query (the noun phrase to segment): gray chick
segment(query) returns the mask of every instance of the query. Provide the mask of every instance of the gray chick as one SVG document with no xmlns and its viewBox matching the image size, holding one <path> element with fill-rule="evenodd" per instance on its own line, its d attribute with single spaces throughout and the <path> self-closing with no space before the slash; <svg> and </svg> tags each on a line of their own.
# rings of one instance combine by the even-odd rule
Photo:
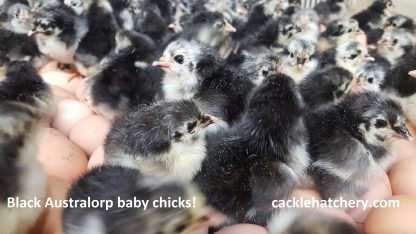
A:
<svg viewBox="0 0 416 234">
<path fill-rule="evenodd" d="M 364 92 L 350 95 L 336 105 L 321 109 L 309 114 L 307 125 L 310 137 L 309 150 L 312 160 L 310 171 L 318 189 L 324 199 L 336 199 L 355 200 L 364 194 L 368 190 L 369 182 L 387 169 L 395 159 L 394 150 L 397 139 L 412 140 L 412 136 L 406 127 L 406 119 L 403 109 L 399 102 L 383 93 Z"/>
<path fill-rule="evenodd" d="M 206 114 L 202 114 L 197 106 L 193 101 L 187 100 L 172 102 L 161 102 L 151 106 L 139 107 L 123 115 L 116 119 L 107 137 L 105 145 L 105 163 L 122 165 L 139 169 L 143 174 L 161 177 L 168 176 L 173 176 L 182 181 L 190 181 L 199 170 L 206 153 L 206 143 L 205 134 L 208 126 L 216 121 L 216 118 Z"/>
<path fill-rule="evenodd" d="M 29 6 L 22 4 L 18 3 L 13 5 L 8 9 L 8 22 L 6 26 L 6 28 L 16 33 L 22 33 L 26 34 L 30 31 L 31 27 L 31 15 Z"/>
</svg>

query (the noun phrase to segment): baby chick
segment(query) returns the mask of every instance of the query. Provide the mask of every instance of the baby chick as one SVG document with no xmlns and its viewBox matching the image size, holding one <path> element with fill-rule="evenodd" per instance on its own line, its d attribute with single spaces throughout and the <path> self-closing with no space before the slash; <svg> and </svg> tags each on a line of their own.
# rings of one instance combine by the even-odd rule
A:
<svg viewBox="0 0 416 234">
<path fill-rule="evenodd" d="M 335 48 L 327 51 L 322 54 L 321 59 L 321 67 L 327 67 L 325 66 L 335 65 L 339 67 L 343 68 L 347 70 L 353 74 L 355 74 L 362 64 L 365 63 L 374 61 L 375 59 L 369 55 L 367 48 L 360 43 L 355 41 L 347 41 L 340 44 Z"/>
<path fill-rule="evenodd" d="M 113 11 L 110 3 L 106 0 L 89 0 L 85 1 L 77 0 L 66 0 L 71 2 L 69 7 L 70 7 L 88 22 L 88 31 L 79 43 L 75 53 L 75 59 L 74 63 L 79 73 L 85 76 L 90 76 L 96 73 L 100 62 L 107 54 L 115 48 L 115 37 L 117 29 L 117 24 L 113 15 Z M 74 1 L 79 3 L 74 6 Z"/>
<path fill-rule="evenodd" d="M 111 117 L 132 107 L 142 104 L 150 104 L 157 99 L 156 95 L 160 94 L 160 84 L 162 77 L 162 70 L 152 66 L 152 62 L 155 58 L 156 46 L 152 39 L 145 35 L 131 31 L 119 31 L 116 36 L 116 50 L 106 57 L 102 62 L 100 70 L 97 74 L 93 76 L 90 83 L 91 89 L 91 95 L 94 103 L 102 113 L 108 113 Z"/>
<path fill-rule="evenodd" d="M 27 34 L 30 31 L 31 27 L 31 15 L 29 6 L 28 6 L 24 4 L 19 3 L 12 5 L 8 10 L 8 23 L 6 26 L 7 29 L 17 33 Z"/>
<path fill-rule="evenodd" d="M 27 233 L 31 227 L 33 227 L 44 208 L 38 207 L 28 208 L 8 207 L 8 198 L 19 198 L 23 200 L 32 200 L 37 197 L 42 207 L 45 198 L 46 182 L 46 178 L 42 166 L 36 158 L 37 148 L 37 135 L 40 124 L 41 116 L 34 108 L 23 103 L 0 100 L 0 192 L 0 213 L 1 217 L 0 224 L 2 233 Z M 4 93 L 2 89 L 0 93 Z"/>
<path fill-rule="evenodd" d="M 311 73 L 303 80 L 299 84 L 299 91 L 301 94 L 306 105 L 312 110 L 324 105 L 332 104 L 338 102 L 350 93 L 352 87 L 353 75 L 348 71 L 342 68 L 334 66 L 330 66 L 316 71 Z"/>
<path fill-rule="evenodd" d="M 312 42 L 301 39 L 295 38 L 288 42 L 285 50 L 283 59 L 284 65 L 283 72 L 287 75 L 291 77 L 297 83 L 304 79 L 307 75 L 316 70 L 319 64 L 317 59 L 315 56 L 315 46 Z"/>
<path fill-rule="evenodd" d="M 318 15 L 315 10 L 307 8 L 305 8 L 295 12 L 291 17 L 292 20 L 294 24 L 300 27 L 300 32 L 295 35 L 296 38 L 300 38 L 306 40 L 312 41 L 316 43 L 320 34 L 319 16 Z"/>
<path fill-rule="evenodd" d="M 72 64 L 74 61 L 74 55 L 79 43 L 88 31 L 88 28 L 85 21 L 75 14 L 73 10 L 63 5 L 56 6 L 48 6 L 42 7 L 39 11 L 34 14 L 33 19 L 32 28 L 27 35 L 31 36 L 34 35 L 39 49 L 42 53 L 59 62 L 65 64 Z"/>
<path fill-rule="evenodd" d="M 368 8 L 364 10 L 353 16 L 351 17 L 355 19 L 359 22 L 359 27 L 366 32 L 370 31 L 371 29 L 375 29 L 382 28 L 384 24 L 386 19 L 391 16 L 394 5 L 392 0 L 375 0 Z"/>
<path fill-rule="evenodd" d="M 280 59 L 276 56 L 269 54 L 264 54 L 257 57 L 250 57 L 245 60 L 240 67 L 242 74 L 246 77 L 256 86 L 260 85 L 264 79 L 273 74 L 277 74 L 282 68 L 282 64 Z"/>
<path fill-rule="evenodd" d="M 202 166 L 195 179 L 201 190 L 207 195 L 208 203 L 228 216 L 230 222 L 244 222 L 265 225 L 274 210 L 271 204 L 273 199 L 285 199 L 291 194 L 293 189 L 300 184 L 304 177 L 305 170 L 309 163 L 309 159 L 306 149 L 306 130 L 303 123 L 303 115 L 302 102 L 300 96 L 295 89 L 293 80 L 287 76 L 282 74 L 268 76 L 253 92 L 249 98 L 248 105 L 242 119 L 227 131 L 217 133 L 209 136 L 207 156 L 204 160 Z"/>
<path fill-rule="evenodd" d="M 377 43 L 377 54 L 387 59 L 391 66 L 395 66 L 399 59 L 409 51 L 410 51 L 414 48 L 415 38 L 412 34 L 403 29 L 395 29 L 392 31 L 386 31 L 381 38 Z"/>
<path fill-rule="evenodd" d="M 162 83 L 162 89 L 165 99 L 169 100 L 194 99 L 201 107 L 203 112 L 212 114 L 222 120 L 222 123 L 232 123 L 237 120 L 245 108 L 246 98 L 253 86 L 249 80 L 230 69 L 220 57 L 215 49 L 194 40 L 190 41 L 180 39 L 171 43 L 165 50 L 159 61 L 154 62 L 154 66 L 162 67 L 165 72 Z"/>
<path fill-rule="evenodd" d="M 106 211 L 104 207 L 87 209 L 79 207 L 69 207 L 64 209 L 62 218 L 63 230 L 64 234 L 87 233 L 104 233 L 113 234 L 120 233 L 131 234 L 135 233 L 144 234 L 189 234 L 196 233 L 211 224 L 216 225 L 221 224 L 221 219 L 215 218 L 220 216 L 205 206 L 205 199 L 194 185 L 180 183 L 170 178 L 157 178 L 145 176 L 135 169 L 125 168 L 118 166 L 103 166 L 91 170 L 74 184 L 68 193 L 67 198 L 77 201 L 98 200 L 107 200 L 113 202 L 113 206 Z M 148 201 L 147 208 L 131 208 L 118 206 L 118 200 L 126 201 L 134 199 Z M 161 199 L 165 200 L 186 201 L 186 207 L 162 206 Z M 189 204 L 189 201 L 194 201 L 194 204 Z"/>
<path fill-rule="evenodd" d="M 190 181 L 199 170 L 206 153 L 206 142 L 205 135 L 207 127 L 216 121 L 216 118 L 202 113 L 194 102 L 189 100 L 172 102 L 162 102 L 149 106 L 140 106 L 122 115 L 116 119 L 107 137 L 105 145 L 105 163 L 122 165 L 139 169 L 144 174 L 158 177 L 173 176 L 181 181 Z"/>
<path fill-rule="evenodd" d="M 416 122 L 416 85 L 416 79 L 409 72 L 413 70 L 416 66 L 416 53 L 414 50 L 404 56 L 402 60 L 393 68 L 388 72 L 383 83 L 382 88 L 397 95 L 402 98 L 405 104 L 405 110 L 408 118 L 414 125 Z"/>
<path fill-rule="evenodd" d="M 343 19 L 347 14 L 347 8 L 346 1 L 344 0 L 325 0 L 327 1 L 322 1 L 317 4 L 314 8 L 314 9 L 318 14 L 320 16 L 320 20 L 322 24 L 328 25 L 330 23 L 335 20 Z"/>
<path fill-rule="evenodd" d="M 319 47 L 320 51 L 325 51 L 328 49 L 335 47 L 339 44 L 346 41 L 351 41 L 356 39 L 357 34 L 361 32 L 360 27 L 359 29 L 358 22 L 354 19 L 350 19 L 346 20 L 336 20 L 330 23 L 327 27 L 326 31 L 322 33 L 319 43 Z"/>
<path fill-rule="evenodd" d="M 6 74 L 6 77 L 0 83 L 0 101 L 16 101 L 31 105 L 40 110 L 42 114 L 52 117 L 54 113 L 54 101 L 48 85 L 43 80 L 37 73 L 35 69 L 29 62 L 23 61 L 17 61 L 9 64 Z"/>
<path fill-rule="evenodd" d="M 378 92 L 384 82 L 384 79 L 386 75 L 386 70 L 381 66 L 377 64 L 366 64 L 362 66 L 358 69 L 358 70 L 354 76 L 355 78 L 355 82 L 352 89 L 355 90 L 359 90 Z"/>
<path fill-rule="evenodd" d="M 319 110 L 309 115 L 307 124 L 310 137 L 309 152 L 313 161 L 310 171 L 314 178 L 316 184 L 324 199 L 337 199 L 341 197 L 346 200 L 355 200 L 364 194 L 368 189 L 369 183 L 387 169 L 395 159 L 394 150 L 395 139 L 411 140 L 412 138 L 406 126 L 406 118 L 400 103 L 385 94 L 372 92 L 365 92 L 350 95 L 338 104 Z"/>
</svg>

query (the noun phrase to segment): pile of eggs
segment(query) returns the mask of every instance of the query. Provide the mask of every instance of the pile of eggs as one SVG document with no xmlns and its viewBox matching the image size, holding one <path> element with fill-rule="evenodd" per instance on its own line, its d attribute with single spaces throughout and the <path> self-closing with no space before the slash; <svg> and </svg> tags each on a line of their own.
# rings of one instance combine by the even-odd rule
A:
<svg viewBox="0 0 416 234">
<path fill-rule="evenodd" d="M 56 114 L 50 122 L 50 126 L 45 126 L 40 133 L 39 142 L 38 160 L 42 163 L 48 178 L 47 195 L 54 199 L 65 199 L 67 190 L 73 182 L 89 169 L 103 163 L 104 150 L 103 146 L 106 135 L 111 126 L 111 121 L 102 115 L 94 108 L 86 91 L 88 79 L 83 79 L 73 74 L 58 70 L 56 62 L 51 62 L 38 71 L 44 80 L 50 85 L 56 102 Z M 396 200 L 400 202 L 400 208 L 376 208 L 364 210 L 359 208 L 351 209 L 346 212 L 333 208 L 321 208 L 317 211 L 330 215 L 334 215 L 349 222 L 354 223 L 366 233 L 416 233 L 416 143 L 401 141 L 398 146 L 397 161 L 391 168 L 388 173 L 379 178 L 375 178 L 370 190 L 364 195 L 363 200 L 373 201 L 380 200 Z M 62 209 L 46 209 L 32 233 L 49 233 L 58 234 L 62 232 L 60 223 Z M 217 233 L 220 234 L 267 234 L 266 228 L 248 224 L 240 224 L 227 227 Z M 296 190 L 293 196 L 302 200 L 321 199 L 316 191 L 302 190 Z M 412 135 L 416 137 L 416 131 L 411 126 Z"/>
</svg>

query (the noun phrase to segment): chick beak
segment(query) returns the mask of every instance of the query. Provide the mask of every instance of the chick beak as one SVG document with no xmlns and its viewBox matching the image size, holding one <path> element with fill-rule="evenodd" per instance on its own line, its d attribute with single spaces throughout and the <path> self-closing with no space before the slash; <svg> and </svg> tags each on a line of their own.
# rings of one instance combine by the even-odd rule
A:
<svg viewBox="0 0 416 234">
<path fill-rule="evenodd" d="M 165 69 L 170 70 L 172 65 L 172 64 L 167 57 L 162 56 L 159 60 L 160 61 L 157 61 L 153 62 L 152 66 L 159 67 L 163 69 Z"/>
<path fill-rule="evenodd" d="M 29 37 L 38 33 L 39 33 L 39 32 L 33 29 L 29 31 L 27 35 L 29 36 Z"/>
<path fill-rule="evenodd" d="M 411 134 L 407 128 L 405 127 L 407 126 L 400 126 L 402 127 L 398 127 L 394 128 L 395 133 L 394 133 L 393 137 L 409 141 L 413 141 L 413 138 Z"/>
<path fill-rule="evenodd" d="M 232 25 L 227 22 L 226 23 L 224 28 L 224 32 L 227 33 L 234 33 L 236 32 L 236 28 L 232 26 Z"/>
<path fill-rule="evenodd" d="M 389 45 L 389 40 L 387 39 L 383 39 L 379 41 L 378 40 L 378 45 L 382 46 L 383 47 L 388 47 Z"/>
<path fill-rule="evenodd" d="M 358 92 L 362 90 L 363 89 L 361 80 L 357 78 L 354 78 L 351 85 L 351 90 L 354 92 Z"/>
<path fill-rule="evenodd" d="M 205 128 L 214 123 L 218 122 L 219 120 L 219 119 L 213 116 L 206 114 L 205 113 L 202 117 L 202 119 L 198 126 L 200 128 Z"/>
<path fill-rule="evenodd" d="M 376 60 L 368 54 L 366 54 L 365 56 L 364 54 L 364 58 L 363 56 L 362 62 L 366 62 L 364 63 L 368 62 L 372 62 Z"/>
<path fill-rule="evenodd" d="M 412 70 L 414 71 L 411 71 L 407 74 L 413 77 L 414 78 L 416 78 L 416 70 Z"/>
<path fill-rule="evenodd" d="M 169 29 L 170 29 L 175 32 L 179 32 L 182 31 L 182 28 L 179 22 L 175 22 L 170 24 L 169 23 L 169 27 L 168 25 Z"/>
<path fill-rule="evenodd" d="M 225 215 L 221 213 L 210 207 L 204 207 L 203 210 L 203 216 L 201 219 L 201 223 L 197 226 L 198 230 L 200 228 L 204 228 L 215 227 L 219 226 L 225 222 L 227 218 L 226 217 Z"/>
</svg>

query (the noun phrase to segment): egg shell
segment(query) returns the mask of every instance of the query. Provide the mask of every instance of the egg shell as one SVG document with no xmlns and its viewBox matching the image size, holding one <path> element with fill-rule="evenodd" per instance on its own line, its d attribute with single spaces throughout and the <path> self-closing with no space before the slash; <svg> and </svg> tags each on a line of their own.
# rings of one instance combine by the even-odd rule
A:
<svg viewBox="0 0 416 234">
<path fill-rule="evenodd" d="M 61 100 L 57 102 L 57 113 L 53 121 L 52 126 L 60 131 L 67 136 L 69 135 L 71 130 L 77 122 L 83 119 L 93 115 L 93 113 L 90 109 L 86 104 L 79 101 L 68 99 L 64 99 L 66 100 Z"/>
<path fill-rule="evenodd" d="M 73 94 L 66 90 L 58 86 L 52 85 L 50 87 L 53 95 L 57 101 L 58 100 L 71 99 L 75 100 L 76 98 Z"/>
<path fill-rule="evenodd" d="M 237 225 L 232 225 L 224 228 L 216 233 L 217 234 L 266 234 L 268 233 L 266 229 L 263 227 L 257 225 L 249 224 L 235 224 Z"/>
<path fill-rule="evenodd" d="M 45 222 L 43 228 L 42 233 L 46 234 L 50 233 L 57 234 L 62 233 L 62 226 L 61 222 L 63 209 L 61 208 L 55 208 L 49 207 L 46 209 Z M 66 200 L 67 193 L 70 187 L 70 183 L 66 181 L 56 177 L 50 176 L 48 179 L 47 192 L 47 196 L 54 200 Z"/>
<path fill-rule="evenodd" d="M 416 232 L 416 224 L 415 220 L 416 214 L 416 200 L 404 195 L 396 195 L 385 200 L 387 201 L 391 201 L 395 200 L 400 202 L 400 207 L 378 208 L 374 208 L 368 216 L 364 226 L 365 233 L 372 234 L 400 234 L 398 233 L 407 234 L 411 234 Z"/>
<path fill-rule="evenodd" d="M 66 89 L 67 84 L 69 83 L 70 79 L 73 75 L 73 74 L 65 72 L 59 70 L 55 70 L 53 71 L 49 71 L 41 74 L 42 77 L 45 82 L 51 85 L 55 85 L 60 87 Z"/>
<path fill-rule="evenodd" d="M 397 163 L 390 168 L 389 175 L 393 193 L 393 195 L 407 195 L 411 196 L 416 197 L 416 157 L 410 157 L 402 160 Z"/>
<path fill-rule="evenodd" d="M 91 155 L 97 147 L 104 144 L 104 141 L 109 130 L 111 125 L 109 121 L 105 118 L 101 116 L 95 115 L 83 119 L 77 122 L 72 129 L 70 133 L 70 140 L 77 144 L 79 146 L 89 155 Z"/>
<path fill-rule="evenodd" d="M 56 61 L 50 61 L 41 68 L 38 71 L 39 74 L 42 74 L 47 72 L 52 71 L 58 70 L 58 62 Z"/>
<path fill-rule="evenodd" d="M 368 201 L 368 204 L 371 204 L 376 201 L 382 200 L 392 195 L 391 185 L 390 184 L 389 179 L 386 173 L 384 173 L 377 178 L 368 186 L 369 190 L 361 197 L 358 200 Z M 368 215 L 372 208 L 363 209 L 365 208 L 361 203 L 359 207 L 351 208 L 347 210 L 347 214 L 349 214 L 355 222 L 363 224 L 366 219 Z"/>
<path fill-rule="evenodd" d="M 100 166 L 104 164 L 104 148 L 103 146 L 99 146 L 92 154 L 88 162 L 88 170 L 89 170 L 96 167 Z"/>
<path fill-rule="evenodd" d="M 416 141 L 414 140 L 411 142 L 404 140 L 399 140 L 397 143 L 396 147 L 396 151 L 397 157 L 396 162 L 398 162 L 402 160 L 403 159 L 411 157 L 416 157 Z M 408 124 L 407 127 L 414 138 L 416 138 L 416 133 L 415 129 L 412 125 Z"/>
<path fill-rule="evenodd" d="M 79 147 L 57 131 L 50 128 L 43 128 L 39 137 L 39 147 L 37 157 L 42 164 L 45 171 L 48 176 L 55 176 L 71 183 L 82 175 L 86 171 L 88 162 L 87 157 L 83 151 Z"/>
</svg>

